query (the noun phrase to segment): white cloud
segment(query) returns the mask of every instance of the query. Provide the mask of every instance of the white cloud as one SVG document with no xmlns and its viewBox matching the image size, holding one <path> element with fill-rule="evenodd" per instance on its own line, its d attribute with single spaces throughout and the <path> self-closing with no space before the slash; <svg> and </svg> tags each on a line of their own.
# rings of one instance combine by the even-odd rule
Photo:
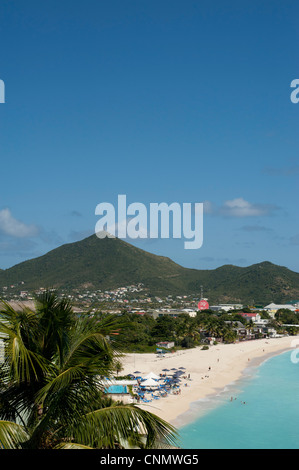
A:
<svg viewBox="0 0 299 470">
<path fill-rule="evenodd" d="M 12 216 L 11 211 L 7 208 L 0 210 L 0 230 L 3 234 L 8 235 L 19 238 L 23 238 L 35 236 L 39 233 L 38 227 L 34 225 L 28 225 L 16 219 Z"/>
<path fill-rule="evenodd" d="M 220 214 L 227 216 L 234 217 L 247 217 L 269 215 L 274 211 L 278 209 L 276 206 L 268 204 L 253 204 L 247 201 L 242 198 L 236 198 L 232 200 L 225 201 L 223 205 L 219 210 Z"/>
<path fill-rule="evenodd" d="M 135 220 L 137 218 L 131 216 L 119 222 L 117 222 L 113 225 L 107 228 L 107 232 L 111 234 L 112 232 L 116 237 L 125 238 L 148 238 L 150 235 L 147 229 L 147 222 L 146 218 L 141 218 L 142 220 L 139 219 Z M 121 234 L 126 234 L 125 237 Z M 142 226 L 140 222 L 144 223 Z"/>
</svg>

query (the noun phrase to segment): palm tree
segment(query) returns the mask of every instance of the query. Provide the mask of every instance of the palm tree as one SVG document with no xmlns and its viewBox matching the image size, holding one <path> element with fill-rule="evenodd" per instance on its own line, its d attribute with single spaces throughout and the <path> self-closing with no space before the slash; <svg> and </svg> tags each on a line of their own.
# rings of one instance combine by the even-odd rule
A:
<svg viewBox="0 0 299 470">
<path fill-rule="evenodd" d="M 208 317 L 205 323 L 205 327 L 206 331 L 208 331 L 211 336 L 220 337 L 223 335 L 223 323 L 220 319 L 213 317 L 209 316 L 211 317 Z"/>
<path fill-rule="evenodd" d="M 228 327 L 227 327 L 223 329 L 223 341 L 226 343 L 234 343 L 236 340 L 238 335 L 237 334 L 234 330 Z"/>
<path fill-rule="evenodd" d="M 117 377 L 119 373 L 120 372 L 124 369 L 123 368 L 121 361 L 117 361 L 115 365 L 115 369 L 117 373 Z"/>
<path fill-rule="evenodd" d="M 116 346 L 120 326 L 118 317 L 104 314 L 92 318 L 88 315 L 75 316 L 69 301 L 58 299 L 56 293 L 46 292 L 36 298 L 35 310 L 24 308 L 18 311 L 2 300 L 0 312 L 0 335 L 4 340 L 4 361 L 0 366 L 0 448 L 25 448 L 29 449 L 54 448 L 120 448 L 132 445 L 137 447 L 154 448 L 161 441 L 168 445 L 175 445 L 177 436 L 176 429 L 150 412 L 142 410 L 135 405 L 129 405 L 107 399 L 102 378 L 111 376 L 116 369 L 120 355 Z"/>
</svg>

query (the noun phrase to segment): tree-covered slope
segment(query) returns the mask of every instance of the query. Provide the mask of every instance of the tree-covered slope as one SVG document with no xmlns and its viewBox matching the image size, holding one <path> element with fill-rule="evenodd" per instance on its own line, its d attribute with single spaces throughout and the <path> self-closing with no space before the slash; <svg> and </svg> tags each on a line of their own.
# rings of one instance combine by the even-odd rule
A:
<svg viewBox="0 0 299 470">
<path fill-rule="evenodd" d="M 284 267 L 275 265 L 269 262 L 264 262 L 247 267 L 239 267 L 231 265 L 227 265 L 211 270 L 200 270 L 184 268 L 168 258 L 149 253 L 119 239 L 106 238 L 100 239 L 94 235 L 81 241 L 63 245 L 38 258 L 26 261 L 0 272 L 0 287 L 24 282 L 22 289 L 30 290 L 42 287 L 72 288 L 109 289 L 122 286 L 143 283 L 153 295 L 174 294 L 190 294 L 199 295 L 201 286 L 203 286 L 204 296 L 209 298 L 210 303 L 221 302 L 265 303 L 272 302 L 282 302 L 299 298 L 299 274 Z"/>
</svg>

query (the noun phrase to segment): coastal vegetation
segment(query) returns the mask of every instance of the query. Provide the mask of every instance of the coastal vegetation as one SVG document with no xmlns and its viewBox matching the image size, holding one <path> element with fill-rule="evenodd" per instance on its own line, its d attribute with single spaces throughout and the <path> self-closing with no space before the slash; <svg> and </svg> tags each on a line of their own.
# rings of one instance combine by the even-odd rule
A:
<svg viewBox="0 0 299 470">
<path fill-rule="evenodd" d="M 122 329 L 121 335 L 122 349 L 126 352 L 156 352 L 158 342 L 174 342 L 175 345 L 172 350 L 196 347 L 207 343 L 209 338 L 213 338 L 224 343 L 232 343 L 238 340 L 242 340 L 250 332 L 251 337 L 257 339 L 261 337 L 260 329 L 249 319 L 244 318 L 236 311 L 222 313 L 209 310 L 198 312 L 195 317 L 190 317 L 187 313 L 176 316 L 164 315 L 155 319 L 151 316 L 147 314 L 141 315 L 133 313 L 123 312 L 121 317 L 129 327 Z M 260 314 L 263 319 L 270 320 L 266 327 L 273 328 L 279 334 L 283 334 L 295 335 L 299 333 L 299 315 L 287 309 L 277 310 L 276 316 L 272 320 L 268 313 L 261 311 Z"/>
<path fill-rule="evenodd" d="M 4 344 L 3 359 L 0 365 L 0 449 L 13 449 L 120 448 L 133 446 L 139 448 L 154 448 L 160 444 L 174 445 L 177 437 L 175 428 L 155 415 L 134 405 L 115 402 L 106 395 L 102 379 L 118 373 L 121 369 L 120 362 L 119 341 L 122 329 L 126 329 L 126 319 L 113 315 L 99 314 L 94 317 L 74 314 L 71 303 L 63 299 L 59 299 L 55 293 L 46 292 L 36 298 L 35 309 L 23 308 L 17 311 L 4 301 L 0 311 L 0 333 Z"/>
</svg>

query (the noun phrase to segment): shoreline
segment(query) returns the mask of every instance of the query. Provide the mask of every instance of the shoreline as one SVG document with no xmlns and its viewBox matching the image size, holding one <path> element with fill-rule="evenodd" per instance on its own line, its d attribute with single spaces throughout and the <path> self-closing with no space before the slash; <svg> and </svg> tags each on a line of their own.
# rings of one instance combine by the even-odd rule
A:
<svg viewBox="0 0 299 470">
<path fill-rule="evenodd" d="M 122 359 L 123 375 L 131 374 L 138 370 L 142 376 L 152 372 L 159 375 L 165 369 L 185 367 L 187 377 L 190 373 L 190 380 L 182 380 L 181 395 L 172 395 L 147 403 L 138 404 L 138 407 L 148 410 L 178 428 L 201 417 L 199 408 L 206 409 L 206 404 L 219 403 L 219 397 L 228 391 L 246 378 L 246 370 L 255 369 L 262 363 L 271 357 L 275 356 L 292 349 L 291 342 L 299 336 L 287 336 L 279 338 L 260 339 L 230 344 L 224 344 L 220 343 L 209 347 L 209 350 L 201 350 L 202 346 L 191 349 L 177 351 L 176 353 L 170 353 L 163 358 L 157 357 L 155 353 L 135 354 L 126 354 Z"/>
<path fill-rule="evenodd" d="M 222 397 L 227 402 L 233 394 L 234 395 L 236 391 L 240 392 L 246 385 L 246 381 L 250 381 L 254 376 L 260 366 L 265 362 L 271 358 L 287 352 L 290 348 L 284 348 L 284 349 L 255 358 L 251 362 L 249 367 L 245 367 L 240 376 L 233 381 L 225 385 L 223 389 L 216 390 L 212 393 L 189 404 L 189 409 L 180 415 L 177 416 L 171 423 L 178 429 L 199 419 L 208 412 L 221 405 Z"/>
</svg>

